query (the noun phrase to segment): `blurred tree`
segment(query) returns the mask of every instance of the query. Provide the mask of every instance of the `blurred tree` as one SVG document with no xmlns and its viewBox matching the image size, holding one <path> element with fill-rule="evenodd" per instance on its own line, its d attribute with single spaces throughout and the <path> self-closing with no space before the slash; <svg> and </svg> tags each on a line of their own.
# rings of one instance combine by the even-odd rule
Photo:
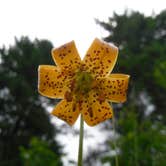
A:
<svg viewBox="0 0 166 166">
<path fill-rule="evenodd" d="M 150 98 L 152 103 L 155 105 L 156 111 L 154 111 L 154 119 L 159 117 L 155 115 L 164 114 L 165 116 L 166 101 L 165 103 L 166 93 L 166 88 L 163 82 L 165 79 L 164 72 L 165 74 L 166 52 L 166 10 L 154 17 L 146 17 L 138 12 L 130 12 L 126 11 L 123 15 L 117 15 L 115 12 L 113 17 L 109 18 L 109 22 L 101 22 L 97 20 L 97 23 L 101 25 L 105 29 L 109 32 L 108 36 L 103 39 L 108 42 L 113 41 L 120 48 L 119 55 L 118 64 L 115 71 L 121 72 L 125 72 L 131 75 L 131 82 L 132 92 L 136 93 L 133 99 L 138 101 L 141 93 L 146 92 Z M 131 92 L 129 96 L 133 95 Z"/>
<path fill-rule="evenodd" d="M 22 162 L 24 166 L 47 166 L 45 165 L 52 166 L 58 166 L 62 165 L 59 159 L 59 156 L 54 152 L 49 149 L 52 147 L 49 147 L 48 143 L 44 141 L 42 141 L 36 138 L 32 138 L 31 142 L 30 143 L 30 148 L 27 148 L 27 149 L 23 147 L 20 148 L 21 154 Z"/>
<path fill-rule="evenodd" d="M 119 132 L 120 134 L 116 140 L 112 138 L 109 142 L 109 145 L 112 152 L 114 152 L 117 150 L 115 146 L 114 145 L 114 141 L 116 141 L 119 150 L 118 154 L 119 166 L 123 165 L 130 166 L 165 166 L 166 164 L 166 145 L 165 147 L 166 140 L 165 142 L 166 134 L 165 136 L 166 127 L 160 122 L 153 124 L 149 116 L 147 119 L 141 122 L 138 119 L 138 113 L 136 113 L 135 107 L 130 106 L 123 110 L 124 111 L 120 113 L 120 115 L 117 126 L 118 124 Z M 104 163 L 110 163 L 111 166 L 115 166 L 115 156 L 117 153 L 112 153 L 111 155 L 107 153 L 106 153 L 102 159 L 103 164 Z"/>
<path fill-rule="evenodd" d="M 103 22 L 96 20 L 97 23 L 110 33 L 109 35 L 103 39 L 108 42 L 114 42 L 119 48 L 119 57 L 117 62 L 118 64 L 113 72 L 119 72 L 126 73 L 131 75 L 130 86 L 128 100 L 124 105 L 117 105 L 114 109 L 118 126 L 115 128 L 118 133 L 118 138 L 110 138 L 109 144 L 106 148 L 109 154 L 104 156 L 100 154 L 103 158 L 103 162 L 108 162 L 113 165 L 115 164 L 113 157 L 115 154 L 114 139 L 115 139 L 119 146 L 116 148 L 119 160 L 119 165 L 133 166 L 162 166 L 166 165 L 165 155 L 166 153 L 166 141 L 165 137 L 166 130 L 165 126 L 166 120 L 165 115 L 166 101 L 165 103 L 166 95 L 166 22 L 166 10 L 163 10 L 159 15 L 146 17 L 138 12 L 133 12 L 125 11 L 125 13 L 121 15 L 114 13 L 113 17 L 109 18 L 108 22 Z"/>
<path fill-rule="evenodd" d="M 45 105 L 49 102 L 40 96 L 37 91 L 37 73 L 38 65 L 43 64 L 52 64 L 51 56 L 49 55 L 53 46 L 49 41 L 43 40 L 40 41 L 36 39 L 33 43 L 27 37 L 23 37 L 19 40 L 15 40 L 15 45 L 8 48 L 1 48 L 0 51 L 1 64 L 0 65 L 0 165 L 9 166 L 16 166 L 20 165 L 19 150 L 19 146 L 23 146 L 27 147 L 32 137 L 36 136 L 43 140 L 45 140 L 54 152 L 59 155 L 59 161 L 60 159 L 60 147 L 56 141 L 55 142 L 55 137 L 57 133 L 57 129 L 51 124 L 49 116 L 45 109 Z"/>
</svg>

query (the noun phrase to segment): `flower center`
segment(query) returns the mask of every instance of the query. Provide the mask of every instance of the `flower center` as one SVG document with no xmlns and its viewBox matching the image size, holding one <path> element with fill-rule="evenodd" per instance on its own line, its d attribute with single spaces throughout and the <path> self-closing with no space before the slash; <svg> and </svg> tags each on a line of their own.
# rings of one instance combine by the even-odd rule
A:
<svg viewBox="0 0 166 166">
<path fill-rule="evenodd" d="M 90 91 L 92 87 L 93 79 L 92 75 L 88 72 L 82 71 L 76 73 L 75 82 L 75 92 L 78 93 L 82 94 L 86 94 Z"/>
</svg>

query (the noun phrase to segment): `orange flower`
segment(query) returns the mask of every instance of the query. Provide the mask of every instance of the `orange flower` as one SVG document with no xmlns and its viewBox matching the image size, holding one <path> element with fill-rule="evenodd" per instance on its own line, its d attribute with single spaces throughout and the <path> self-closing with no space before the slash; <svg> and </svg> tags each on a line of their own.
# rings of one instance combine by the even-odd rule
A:
<svg viewBox="0 0 166 166">
<path fill-rule="evenodd" d="M 82 62 L 75 45 L 74 40 L 58 48 L 52 50 L 52 56 L 57 66 L 44 65 L 40 65 L 38 71 L 39 78 L 38 83 L 38 87 L 39 93 L 45 96 L 52 98 L 58 98 L 63 99 L 54 107 L 52 114 L 61 119 L 65 121 L 70 125 L 73 125 L 77 119 L 80 113 L 83 115 L 83 118 L 88 125 L 93 126 L 110 118 L 111 118 L 113 113 L 112 108 L 108 102 L 109 101 L 118 103 L 126 101 L 126 92 L 128 87 L 129 75 L 121 74 L 110 74 L 116 62 L 118 54 L 118 48 L 112 45 L 110 45 L 96 38 L 88 50 Z"/>
</svg>

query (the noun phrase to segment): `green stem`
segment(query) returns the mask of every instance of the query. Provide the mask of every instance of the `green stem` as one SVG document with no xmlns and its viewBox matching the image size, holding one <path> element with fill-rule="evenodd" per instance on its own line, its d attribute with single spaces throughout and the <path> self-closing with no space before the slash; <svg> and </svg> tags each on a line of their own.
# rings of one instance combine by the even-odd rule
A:
<svg viewBox="0 0 166 166">
<path fill-rule="evenodd" d="M 116 137 L 114 141 L 113 140 L 114 145 L 115 153 L 116 151 L 115 158 L 115 165 L 118 166 L 119 166 L 118 156 L 117 151 L 117 150 Z M 115 136 L 115 131 L 116 133 L 115 128 L 115 120 L 114 115 L 113 113 L 112 121 L 113 125 L 113 130 Z"/>
<path fill-rule="evenodd" d="M 82 166 L 83 164 L 82 157 L 83 159 L 82 155 L 83 157 L 83 143 L 84 129 L 84 124 L 83 117 L 81 114 L 80 121 L 80 130 L 79 139 L 79 143 L 78 158 L 78 166 Z"/>
<path fill-rule="evenodd" d="M 135 134 L 134 139 L 134 156 L 135 162 L 135 166 L 136 166 L 140 165 L 138 163 L 138 147 L 137 134 L 137 122 L 135 122 L 134 127 L 134 136 Z"/>
</svg>

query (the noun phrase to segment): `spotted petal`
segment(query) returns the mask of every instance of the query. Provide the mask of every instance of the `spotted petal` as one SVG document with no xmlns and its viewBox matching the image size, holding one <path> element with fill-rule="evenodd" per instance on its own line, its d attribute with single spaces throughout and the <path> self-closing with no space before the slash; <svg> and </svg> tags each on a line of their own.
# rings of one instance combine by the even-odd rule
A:
<svg viewBox="0 0 166 166">
<path fill-rule="evenodd" d="M 129 77 L 130 77 L 129 75 L 121 74 L 111 74 L 109 77 L 105 78 L 103 78 L 99 79 L 99 84 L 100 86 L 99 91 L 104 94 L 102 95 L 106 97 L 105 98 L 110 100 L 110 101 L 119 103 L 120 102 L 125 102 L 126 100 L 126 94 L 128 87 Z"/>
<path fill-rule="evenodd" d="M 89 96 L 85 99 L 82 102 L 80 109 L 83 116 L 83 118 L 85 121 L 89 126 L 93 126 L 98 124 L 106 120 L 111 118 L 113 114 L 112 108 L 111 107 L 107 101 L 100 102 L 97 98 L 98 98 L 98 94 L 94 92 L 91 92 Z"/>
<path fill-rule="evenodd" d="M 113 45 L 110 45 L 96 38 L 93 42 L 92 44 L 88 50 L 84 59 L 83 60 L 84 64 L 89 71 L 93 73 L 94 76 L 99 77 L 104 77 L 109 74 L 112 70 L 116 62 L 118 54 L 118 48 Z"/>
<path fill-rule="evenodd" d="M 76 108 L 76 104 L 75 101 L 67 102 L 65 99 L 63 100 L 57 104 L 57 105 L 52 112 L 53 115 L 66 122 L 70 125 L 73 125 L 77 119 L 79 115 L 80 111 Z"/>
<path fill-rule="evenodd" d="M 80 65 L 81 61 L 79 54 L 75 45 L 74 41 L 72 41 L 58 48 L 53 49 L 52 52 L 52 56 L 55 62 L 60 68 L 62 70 L 66 70 L 71 72 L 76 70 Z"/>
<path fill-rule="evenodd" d="M 69 86 L 70 77 L 63 72 L 59 71 L 57 67 L 49 65 L 40 65 L 38 69 L 38 89 L 40 93 L 41 94 L 48 97 L 55 98 L 64 98 L 64 96 L 65 92 L 69 89 L 68 85 Z"/>
</svg>

